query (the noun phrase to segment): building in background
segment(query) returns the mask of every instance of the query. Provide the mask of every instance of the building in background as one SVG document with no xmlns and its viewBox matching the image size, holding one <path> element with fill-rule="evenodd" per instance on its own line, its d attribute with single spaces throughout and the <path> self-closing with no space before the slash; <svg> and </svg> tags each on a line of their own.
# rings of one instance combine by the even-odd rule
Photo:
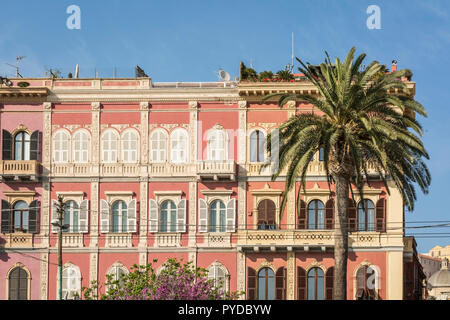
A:
<svg viewBox="0 0 450 320">
<path fill-rule="evenodd" d="M 424 272 L 417 253 L 417 244 L 414 237 L 409 236 L 404 238 L 404 261 L 403 265 L 404 271 L 404 293 L 404 300 L 423 300 L 427 298 L 426 281 L 426 276 Z"/>
<path fill-rule="evenodd" d="M 433 274 L 430 278 L 428 282 L 429 295 L 434 298 L 438 300 L 450 300 L 450 274 L 449 261 L 446 257 L 442 261 L 442 265 L 441 269 Z"/>
<path fill-rule="evenodd" d="M 428 280 L 431 276 L 433 274 L 441 269 L 441 265 L 442 261 L 440 258 L 434 258 L 430 256 L 422 254 L 417 255 L 421 264 L 423 268 L 423 271 Z"/>
<path fill-rule="evenodd" d="M 170 257 L 182 258 L 209 270 L 212 277 L 223 281 L 226 290 L 247 292 L 244 299 L 331 299 L 333 290 L 334 264 L 334 190 L 329 190 L 320 153 L 311 160 L 305 192 L 301 193 L 301 211 L 296 211 L 296 190 L 289 192 L 286 210 L 280 215 L 281 194 L 284 189 L 285 174 L 271 182 L 271 167 L 261 168 L 267 156 L 264 145 L 267 135 L 289 118 L 301 112 L 319 112 L 306 103 L 291 101 L 281 110 L 274 101 L 261 104 L 262 97 L 273 91 L 316 94 L 317 89 L 308 81 L 282 82 L 263 82 L 155 83 L 149 78 L 127 79 L 12 79 L 14 86 L 0 88 L 0 117 L 2 149 L 0 195 L 2 202 L 0 270 L 0 299 L 57 299 L 58 288 L 62 286 L 64 298 L 71 299 L 93 280 L 104 282 L 107 274 L 127 273 L 133 264 L 145 264 L 157 258 L 157 269 Z M 381 182 L 373 181 L 364 191 L 364 200 L 355 189 L 356 206 L 350 201 L 349 216 L 348 299 L 403 299 L 410 291 L 418 298 L 417 256 L 411 240 L 403 239 L 404 207 L 400 193 L 390 181 L 390 196 Z M 55 202 L 61 194 L 67 203 L 63 221 L 71 226 L 63 236 L 63 283 L 57 279 L 57 231 L 49 222 L 56 217 Z M 30 83 L 28 87 L 18 87 L 18 81 Z M 414 93 L 415 83 L 408 81 L 408 86 Z M 404 285 L 414 275 L 413 284 Z"/>
<path fill-rule="evenodd" d="M 442 261 L 445 257 L 446 258 L 450 260 L 450 245 L 448 245 L 444 247 L 438 245 L 438 246 L 433 247 L 429 252 L 428 255 L 432 257 L 441 259 Z"/>
</svg>

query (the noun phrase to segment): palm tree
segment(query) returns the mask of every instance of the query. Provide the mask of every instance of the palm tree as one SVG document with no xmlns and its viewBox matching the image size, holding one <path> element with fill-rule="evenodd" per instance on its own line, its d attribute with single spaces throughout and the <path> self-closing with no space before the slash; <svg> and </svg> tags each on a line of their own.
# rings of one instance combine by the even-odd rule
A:
<svg viewBox="0 0 450 320">
<path fill-rule="evenodd" d="M 294 187 L 298 177 L 302 180 L 297 195 L 297 210 L 300 210 L 300 190 L 305 188 L 306 172 L 312 156 L 323 147 L 323 158 L 329 189 L 333 183 L 335 187 L 335 237 L 334 257 L 335 261 L 334 298 L 340 300 L 346 299 L 348 243 L 348 206 L 349 192 L 353 195 L 352 185 L 356 187 L 362 199 L 364 182 L 370 184 L 368 172 L 369 166 L 376 171 L 377 179 L 382 181 L 390 195 L 387 180 L 392 180 L 400 191 L 405 205 L 412 211 L 416 199 L 415 184 L 419 185 L 423 192 L 427 193 L 431 178 L 423 159 L 429 157 L 420 139 L 423 134 L 422 127 L 415 119 L 414 112 L 426 117 L 426 112 L 423 106 L 413 99 L 402 77 L 411 76 L 411 72 L 406 69 L 390 73 L 382 72 L 384 66 L 375 61 L 366 67 L 361 66 L 366 54 L 362 54 L 354 60 L 355 48 L 352 48 L 343 63 L 338 58 L 332 63 L 327 52 L 325 62 L 318 66 L 306 65 L 297 58 L 301 65 L 299 69 L 318 89 L 318 95 L 279 93 L 271 94 L 264 97 L 263 102 L 278 95 L 278 103 L 280 107 L 292 100 L 305 101 L 319 110 L 319 114 L 307 112 L 294 116 L 279 126 L 279 165 L 271 180 L 277 179 L 283 169 L 287 167 L 285 189 L 283 195 L 280 213 L 284 212 L 287 192 Z M 271 152 L 271 133 L 267 139 L 267 151 Z"/>
</svg>

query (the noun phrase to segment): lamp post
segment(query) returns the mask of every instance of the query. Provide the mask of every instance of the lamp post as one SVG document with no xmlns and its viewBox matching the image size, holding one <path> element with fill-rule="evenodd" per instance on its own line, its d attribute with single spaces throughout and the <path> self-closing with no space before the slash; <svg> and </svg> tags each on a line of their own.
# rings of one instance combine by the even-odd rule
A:
<svg viewBox="0 0 450 320">
<path fill-rule="evenodd" d="M 63 197 L 64 196 L 60 195 L 58 197 L 58 201 L 56 205 L 57 217 L 57 219 L 52 220 L 51 224 L 54 226 L 59 228 L 58 233 L 58 263 L 59 283 L 60 283 L 58 296 L 59 300 L 62 300 L 62 236 L 63 230 L 65 230 L 69 228 L 69 224 L 63 224 L 63 217 L 65 204 L 64 203 Z"/>
</svg>

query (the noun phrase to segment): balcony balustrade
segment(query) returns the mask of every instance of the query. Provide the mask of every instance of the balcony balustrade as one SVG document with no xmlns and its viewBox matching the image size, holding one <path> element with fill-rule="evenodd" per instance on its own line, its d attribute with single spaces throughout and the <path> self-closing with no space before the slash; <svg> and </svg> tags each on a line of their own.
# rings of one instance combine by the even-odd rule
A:
<svg viewBox="0 0 450 320">
<path fill-rule="evenodd" d="M 180 247 L 181 245 L 181 234 L 179 233 L 159 233 L 161 234 L 156 234 L 156 239 L 155 246 L 160 247 Z"/>
<path fill-rule="evenodd" d="M 0 245 L 1 247 L 8 248 L 33 248 L 34 242 L 33 244 L 34 234 L 30 233 L 14 232 L 16 233 L 12 233 L 6 234 L 4 236 L 4 243 Z"/>
<path fill-rule="evenodd" d="M 160 163 L 150 163 L 148 172 L 151 177 L 172 176 L 192 176 L 196 174 L 195 169 L 195 165 L 191 164 L 180 164 Z"/>
<path fill-rule="evenodd" d="M 79 248 L 83 247 L 83 234 L 69 233 L 64 234 L 63 232 L 62 243 L 63 248 Z"/>
<path fill-rule="evenodd" d="M 113 248 L 123 248 L 132 247 L 132 237 L 131 233 L 110 233 L 106 234 L 106 247 Z"/>
<path fill-rule="evenodd" d="M 3 178 L 12 178 L 15 180 L 26 180 L 37 181 L 39 174 L 39 162 L 35 160 L 0 160 L 0 176 Z"/>
<path fill-rule="evenodd" d="M 199 161 L 197 164 L 197 175 L 200 180 L 211 179 L 215 181 L 222 180 L 229 180 L 234 181 L 236 177 L 235 178 L 236 172 L 236 166 L 234 160 L 213 161 L 207 160 L 205 161 Z"/>
</svg>

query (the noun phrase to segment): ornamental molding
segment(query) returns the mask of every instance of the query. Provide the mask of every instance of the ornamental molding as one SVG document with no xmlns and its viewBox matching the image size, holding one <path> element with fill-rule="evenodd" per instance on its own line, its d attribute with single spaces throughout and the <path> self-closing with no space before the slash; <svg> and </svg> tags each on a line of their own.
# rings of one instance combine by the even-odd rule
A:
<svg viewBox="0 0 450 320">
<path fill-rule="evenodd" d="M 245 101 L 240 100 L 242 101 L 238 101 L 238 105 L 239 109 L 246 109 L 248 108 L 248 104 L 247 101 L 243 100 Z"/>
<path fill-rule="evenodd" d="M 248 127 L 249 131 L 250 129 L 259 128 L 257 127 L 265 129 L 267 133 L 269 130 L 269 129 L 277 126 L 277 123 L 263 123 L 259 122 L 257 123 L 248 123 Z"/>
<path fill-rule="evenodd" d="M 212 128 L 212 129 L 219 130 L 224 130 L 224 127 L 220 124 L 219 123 L 215 124 Z"/>
<path fill-rule="evenodd" d="M 187 130 L 189 130 L 190 125 L 188 124 L 150 124 L 149 126 L 149 130 L 152 130 L 156 128 L 163 128 L 170 132 L 171 131 L 176 128 L 183 128 Z"/>
<path fill-rule="evenodd" d="M 325 275 L 326 271 L 326 268 L 320 263 L 315 259 L 308 265 L 309 266 L 305 269 L 306 273 L 313 268 L 320 268 L 324 273 Z"/>
<path fill-rule="evenodd" d="M 140 110 L 144 110 L 142 111 L 148 110 L 150 109 L 150 105 L 149 102 L 140 102 Z"/>
<path fill-rule="evenodd" d="M 62 128 L 66 129 L 72 132 L 78 129 L 83 128 L 81 129 L 86 129 L 90 131 L 92 131 L 92 126 L 89 124 L 82 125 L 76 124 L 65 124 L 61 125 L 52 125 L 52 131 Z"/>
<path fill-rule="evenodd" d="M 100 111 L 101 105 L 101 103 L 99 102 L 92 102 L 91 105 L 93 111 Z"/>
<path fill-rule="evenodd" d="M 53 104 L 50 102 L 44 102 L 43 105 L 44 111 L 51 111 L 52 107 Z"/>
<path fill-rule="evenodd" d="M 19 124 L 19 126 L 11 132 L 12 137 L 13 136 L 17 134 L 19 132 L 24 131 L 31 135 L 31 131 L 23 124 Z"/>
<path fill-rule="evenodd" d="M 138 130 L 139 132 L 142 125 L 138 124 L 101 124 L 101 126 L 100 126 L 102 131 L 106 130 L 108 128 L 114 128 L 116 129 L 120 132 L 124 131 L 126 129 L 133 128 Z"/>
<path fill-rule="evenodd" d="M 221 189 L 217 190 L 202 190 L 200 191 L 203 195 L 208 196 L 218 196 L 216 195 L 225 196 L 230 196 L 233 194 L 233 190 L 230 190 Z"/>
<path fill-rule="evenodd" d="M 296 101 L 291 101 L 293 100 L 289 101 L 286 103 L 287 108 L 290 109 L 295 109 L 296 107 Z"/>
<path fill-rule="evenodd" d="M 264 261 L 260 264 L 256 270 L 256 274 L 258 274 L 259 271 L 264 268 L 268 268 L 272 269 L 274 273 L 276 273 L 276 269 L 274 265 L 268 261 L 266 261 L 268 260 Z"/>
<path fill-rule="evenodd" d="M 277 189 L 271 189 L 268 183 L 266 183 L 263 189 L 255 190 L 251 190 L 251 194 L 254 195 L 259 195 L 263 196 L 265 195 L 280 196 L 283 192 L 284 191 Z"/>
<path fill-rule="evenodd" d="M 198 101 L 189 101 L 189 108 L 192 109 L 198 109 L 199 105 Z"/>
</svg>

